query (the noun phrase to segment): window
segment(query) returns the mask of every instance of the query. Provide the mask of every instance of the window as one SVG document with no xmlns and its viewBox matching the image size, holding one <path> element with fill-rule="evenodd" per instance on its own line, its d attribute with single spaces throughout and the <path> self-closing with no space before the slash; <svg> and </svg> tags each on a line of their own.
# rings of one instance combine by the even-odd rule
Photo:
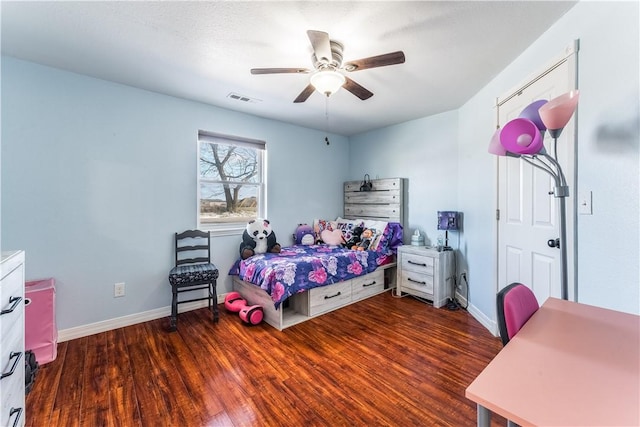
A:
<svg viewBox="0 0 640 427">
<path fill-rule="evenodd" d="M 219 234 L 234 233 L 244 229 L 248 221 L 257 217 L 264 217 L 266 201 L 263 166 L 265 153 L 265 142 L 199 131 L 198 137 L 198 228 L 211 230 Z"/>
</svg>

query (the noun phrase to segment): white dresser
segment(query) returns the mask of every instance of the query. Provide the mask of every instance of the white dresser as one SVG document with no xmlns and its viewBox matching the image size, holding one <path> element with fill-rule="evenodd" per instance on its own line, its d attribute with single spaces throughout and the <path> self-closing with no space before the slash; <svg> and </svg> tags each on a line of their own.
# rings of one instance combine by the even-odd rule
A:
<svg viewBox="0 0 640 427">
<path fill-rule="evenodd" d="M 24 254 L 23 250 L 13 252 L 2 252 L 2 258 L 0 264 L 0 332 L 0 426 L 23 426 L 25 422 L 25 387 L 24 308 L 24 287 L 25 283 Z"/>
<path fill-rule="evenodd" d="M 447 299 L 452 297 L 454 282 L 453 251 L 445 251 L 439 252 L 435 249 L 422 246 L 403 245 L 398 248 L 397 271 L 397 294 L 404 292 L 433 302 L 434 307 L 439 308 L 447 303 Z"/>
</svg>

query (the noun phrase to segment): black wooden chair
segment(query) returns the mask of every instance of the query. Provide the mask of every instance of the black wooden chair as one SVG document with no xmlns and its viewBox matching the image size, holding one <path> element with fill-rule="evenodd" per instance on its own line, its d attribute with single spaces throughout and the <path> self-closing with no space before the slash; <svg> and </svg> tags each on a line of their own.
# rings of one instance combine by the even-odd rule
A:
<svg viewBox="0 0 640 427">
<path fill-rule="evenodd" d="M 215 265 L 210 262 L 210 233 L 198 230 L 188 230 L 181 233 L 175 233 L 175 267 L 169 272 L 169 279 L 172 289 L 172 299 L 170 323 L 170 331 L 177 331 L 177 309 L 179 304 L 197 301 L 208 300 L 208 306 L 212 313 L 214 322 L 218 321 L 219 316 L 218 312 L 216 286 L 219 273 Z M 208 289 L 207 296 L 178 301 L 178 293 L 197 291 Z"/>
</svg>

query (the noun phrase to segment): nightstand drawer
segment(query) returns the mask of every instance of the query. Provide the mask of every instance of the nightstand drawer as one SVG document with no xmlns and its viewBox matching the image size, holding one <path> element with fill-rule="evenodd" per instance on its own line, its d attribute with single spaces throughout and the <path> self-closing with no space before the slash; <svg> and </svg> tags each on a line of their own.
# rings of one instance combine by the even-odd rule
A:
<svg viewBox="0 0 640 427">
<path fill-rule="evenodd" d="M 314 316 L 347 304 L 351 301 L 352 282 L 349 279 L 348 281 L 337 283 L 333 285 L 310 289 L 309 294 L 310 316 Z"/>
<path fill-rule="evenodd" d="M 431 275 L 419 274 L 411 271 L 407 271 L 403 270 L 401 274 L 401 289 L 411 289 L 425 293 L 429 294 L 433 294 L 434 284 L 433 276 Z"/>
<path fill-rule="evenodd" d="M 433 276 L 434 274 L 434 259 L 430 257 L 408 253 L 402 255 L 402 262 L 401 266 L 403 271 L 410 271 L 415 272 L 421 274 Z"/>
</svg>

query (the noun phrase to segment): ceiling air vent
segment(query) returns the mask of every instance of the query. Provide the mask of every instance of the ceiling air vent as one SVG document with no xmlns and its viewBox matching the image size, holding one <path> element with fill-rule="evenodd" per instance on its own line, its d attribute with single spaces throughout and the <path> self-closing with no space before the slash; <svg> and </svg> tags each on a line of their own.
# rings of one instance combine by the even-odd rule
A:
<svg viewBox="0 0 640 427">
<path fill-rule="evenodd" d="M 232 92 L 227 95 L 228 98 L 238 101 L 252 103 L 261 102 L 261 100 L 249 97 L 235 93 Z"/>
</svg>

